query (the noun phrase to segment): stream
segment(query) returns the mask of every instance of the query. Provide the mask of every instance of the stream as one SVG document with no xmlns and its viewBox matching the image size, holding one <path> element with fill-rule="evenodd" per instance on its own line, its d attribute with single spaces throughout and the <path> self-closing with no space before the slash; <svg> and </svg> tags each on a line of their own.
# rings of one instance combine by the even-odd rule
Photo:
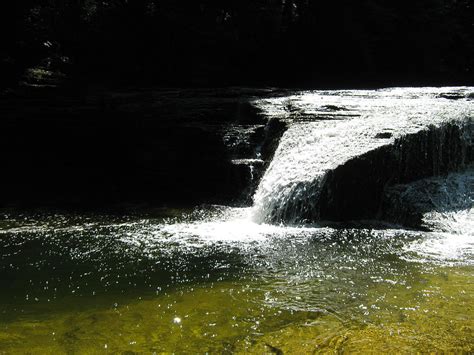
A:
<svg viewBox="0 0 474 355">
<path fill-rule="evenodd" d="M 408 132 L 415 134 L 426 126 L 440 125 L 466 117 L 472 123 L 472 100 L 439 98 L 448 89 L 396 89 L 387 91 L 315 92 L 255 101 L 269 115 L 282 116 L 291 123 L 281 140 L 272 162 L 262 179 L 250 207 L 235 207 L 206 204 L 191 208 L 162 208 L 120 216 L 104 213 L 72 213 L 48 211 L 1 211 L 0 218 L 0 354 L 85 354 L 108 353 L 128 354 L 187 353 L 306 353 L 349 352 L 371 353 L 394 352 L 474 352 L 474 252 L 473 169 L 465 166 L 446 178 L 417 178 L 412 181 L 400 181 L 406 191 L 418 191 L 415 200 L 438 201 L 436 209 L 423 210 L 423 228 L 411 228 L 381 220 L 328 221 L 321 218 L 317 203 L 325 176 L 343 162 L 394 142 Z M 467 95 L 470 89 L 461 88 L 455 92 Z"/>
</svg>

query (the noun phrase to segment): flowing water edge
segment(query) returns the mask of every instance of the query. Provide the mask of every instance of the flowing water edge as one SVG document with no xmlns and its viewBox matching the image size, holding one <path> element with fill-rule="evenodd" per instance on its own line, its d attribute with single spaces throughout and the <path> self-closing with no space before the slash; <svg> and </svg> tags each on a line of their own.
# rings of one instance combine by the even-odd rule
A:
<svg viewBox="0 0 474 355">
<path fill-rule="evenodd" d="M 273 221 L 268 216 L 284 216 L 291 200 L 302 195 L 304 183 L 317 181 L 337 163 L 396 138 L 398 130 L 419 129 L 428 115 L 425 111 L 446 112 L 444 118 L 472 111 L 470 101 L 433 100 L 443 89 L 422 90 L 423 107 L 409 98 L 420 98 L 419 89 L 398 89 L 390 92 L 388 103 L 372 97 L 366 112 L 379 105 L 384 115 L 338 117 L 333 130 L 327 120 L 308 123 L 301 113 L 282 138 L 280 146 L 254 197 L 255 206 L 243 208 L 210 205 L 184 210 L 165 210 L 149 215 L 112 216 L 103 214 L 29 213 L 4 212 L 0 222 L 0 354 L 182 353 L 319 353 L 444 352 L 467 353 L 474 351 L 474 249 L 473 172 L 469 168 L 442 179 L 419 180 L 403 187 L 403 191 L 416 191 L 414 199 L 419 202 L 425 198 L 441 207 L 423 214 L 423 222 L 432 231 L 420 231 L 378 221 L 342 223 L 315 222 L 297 223 L 293 211 L 287 223 Z M 350 94 L 318 93 L 319 113 L 328 108 L 332 113 L 335 99 L 348 113 L 351 102 L 360 106 L 368 92 L 357 91 Z M 417 117 L 395 122 L 397 96 L 403 96 L 406 111 L 418 106 Z M 381 133 L 389 128 L 393 133 L 375 141 L 364 132 Z M 279 104 L 268 100 L 256 103 L 261 106 L 267 105 L 279 115 Z M 291 101 L 315 102 L 314 92 Z M 279 99 L 288 108 L 289 97 Z M 360 138 L 350 139 L 350 133 Z"/>
</svg>

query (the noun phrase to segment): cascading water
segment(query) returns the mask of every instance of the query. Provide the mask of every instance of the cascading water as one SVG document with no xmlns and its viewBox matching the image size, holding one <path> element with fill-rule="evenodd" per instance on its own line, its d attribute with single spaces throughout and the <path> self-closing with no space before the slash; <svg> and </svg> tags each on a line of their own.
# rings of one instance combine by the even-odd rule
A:
<svg viewBox="0 0 474 355">
<path fill-rule="evenodd" d="M 474 88 L 396 89 L 373 91 L 309 92 L 254 102 L 268 115 L 287 120 L 288 127 L 254 197 L 253 208 L 206 205 L 193 209 L 161 209 L 130 216 L 52 213 L 29 214 L 4 211 L 0 219 L 0 353 L 284 353 L 422 353 L 472 353 L 474 348 L 470 310 L 474 296 L 472 274 L 474 270 L 473 217 L 474 182 L 473 149 L 472 94 Z M 402 218 L 420 212 L 421 226 L 431 231 L 407 229 L 384 223 L 316 226 L 299 224 L 324 218 L 332 205 L 353 212 L 352 200 L 359 211 L 379 198 L 387 205 L 384 217 Z M 354 191 L 357 186 L 373 186 L 387 195 L 363 199 L 375 190 Z M 234 163 L 262 166 L 262 161 L 236 159 Z M 396 179 L 383 188 L 393 169 Z"/>
<path fill-rule="evenodd" d="M 338 193 L 340 200 L 362 200 L 379 191 L 357 191 L 356 178 L 384 186 L 393 177 L 384 165 L 388 163 L 386 156 L 390 156 L 401 179 L 445 172 L 450 168 L 460 168 L 468 162 L 473 138 L 473 110 L 470 99 L 450 100 L 440 98 L 445 89 L 429 89 L 390 89 L 375 91 L 306 92 L 288 97 L 261 101 L 256 103 L 267 115 L 289 120 L 290 126 L 283 136 L 273 160 L 261 181 L 254 198 L 252 218 L 257 223 L 294 223 L 318 221 L 322 216 L 321 205 L 325 206 L 327 210 L 348 208 L 335 200 Z M 337 170 L 356 159 L 362 160 L 363 172 L 355 163 L 353 169 L 344 172 L 346 181 L 337 180 Z M 371 154 L 387 147 L 377 158 L 381 161 L 371 162 Z M 468 87 L 454 90 L 461 97 L 467 97 Z M 366 166 L 381 172 L 379 176 L 368 170 Z M 430 165 L 423 171 L 422 163 Z M 353 183 L 355 188 L 343 188 Z M 359 201 L 361 209 L 364 201 Z M 383 166 L 377 169 L 376 164 Z"/>
</svg>

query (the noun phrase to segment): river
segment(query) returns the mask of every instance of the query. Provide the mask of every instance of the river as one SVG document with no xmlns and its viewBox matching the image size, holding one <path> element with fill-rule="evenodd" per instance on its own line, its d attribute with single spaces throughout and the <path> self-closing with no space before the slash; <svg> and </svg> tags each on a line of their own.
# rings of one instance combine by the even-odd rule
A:
<svg viewBox="0 0 474 355">
<path fill-rule="evenodd" d="M 437 121 L 426 112 L 444 112 L 443 119 L 472 111 L 472 100 L 429 99 L 443 91 L 439 89 L 422 90 L 422 106 L 415 88 L 370 95 L 370 105 L 363 106 L 368 92 L 346 93 L 309 93 L 257 102 L 260 107 L 270 107 L 269 114 L 280 115 L 279 109 L 297 112 L 258 188 L 251 207 L 203 205 L 187 209 L 164 208 L 118 216 L 104 213 L 73 213 L 42 211 L 3 211 L 0 226 L 0 353 L 82 354 L 109 353 L 229 353 L 408 352 L 474 352 L 474 266 L 472 169 L 468 168 L 449 175 L 429 197 L 447 208 L 423 213 L 424 228 L 417 229 L 377 220 L 330 222 L 317 219 L 318 214 L 299 209 L 289 201 L 317 199 L 321 178 L 343 161 L 393 142 L 408 130 L 416 133 L 428 119 L 433 126 Z M 301 111 L 291 109 L 300 102 L 303 106 L 320 99 L 329 116 L 341 110 L 348 117 L 308 122 Z M 415 189 L 421 184 L 435 186 L 434 180 L 421 180 L 405 185 Z M 375 141 L 364 133 L 393 132 Z M 412 111 L 416 107 L 418 120 L 403 113 Z M 450 202 L 443 197 L 440 190 L 449 192 Z"/>
</svg>

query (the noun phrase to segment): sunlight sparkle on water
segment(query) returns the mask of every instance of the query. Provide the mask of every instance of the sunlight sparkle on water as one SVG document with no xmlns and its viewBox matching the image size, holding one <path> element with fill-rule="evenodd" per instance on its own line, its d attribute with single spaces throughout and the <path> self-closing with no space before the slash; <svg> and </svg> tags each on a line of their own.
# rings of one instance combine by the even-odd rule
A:
<svg viewBox="0 0 474 355">
<path fill-rule="evenodd" d="M 314 177 L 305 167 L 318 174 L 364 151 L 388 142 L 405 128 L 416 131 L 432 118 L 434 110 L 449 118 L 470 109 L 464 100 L 439 100 L 436 96 L 449 88 L 400 89 L 304 92 L 287 97 L 261 100 L 256 104 L 270 115 L 285 116 L 292 112 L 301 125 L 288 131 L 260 187 L 254 208 L 237 208 L 209 205 L 153 216 L 126 216 L 57 214 L 7 215 L 0 222 L 0 271 L 2 278 L 0 297 L 0 353 L 92 354 L 97 353 L 297 353 L 471 353 L 474 349 L 472 308 L 474 291 L 473 274 L 472 209 L 451 208 L 424 215 L 424 221 L 434 232 L 406 230 L 398 226 L 369 224 L 352 227 L 338 224 L 325 227 L 314 225 L 287 226 L 263 224 L 267 206 L 279 208 L 286 198 L 295 198 L 294 189 L 298 182 L 310 181 Z M 304 123 L 303 110 L 333 121 Z M 454 176 L 454 187 L 463 186 L 470 190 L 462 173 Z M 374 126 L 392 134 L 373 140 Z M 428 198 L 444 206 L 443 193 Z M 472 89 L 458 88 L 457 92 L 463 94 Z M 308 192 L 301 183 L 298 192 Z M 402 112 L 401 121 L 392 120 Z M 334 121 L 335 110 L 341 117 Z"/>
</svg>

